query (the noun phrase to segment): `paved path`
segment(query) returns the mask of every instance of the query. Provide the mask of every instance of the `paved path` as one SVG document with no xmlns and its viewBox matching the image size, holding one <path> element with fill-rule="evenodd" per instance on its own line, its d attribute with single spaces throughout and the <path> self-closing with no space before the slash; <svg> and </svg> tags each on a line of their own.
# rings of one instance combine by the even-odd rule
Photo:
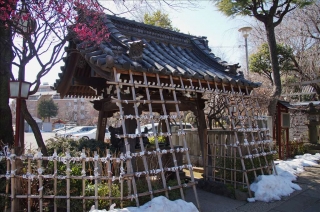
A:
<svg viewBox="0 0 320 212">
<path fill-rule="evenodd" d="M 302 190 L 293 192 L 289 197 L 283 197 L 281 201 L 277 201 L 269 203 L 259 202 L 249 203 L 245 201 L 241 201 L 218 195 L 201 190 L 197 189 L 199 201 L 201 206 L 201 212 L 268 212 L 320 212 L 320 164 L 316 167 L 305 167 L 305 171 L 301 173 L 295 183 L 299 184 Z M 192 189 L 188 189 L 186 196 L 186 201 L 195 203 L 194 195 Z"/>
</svg>

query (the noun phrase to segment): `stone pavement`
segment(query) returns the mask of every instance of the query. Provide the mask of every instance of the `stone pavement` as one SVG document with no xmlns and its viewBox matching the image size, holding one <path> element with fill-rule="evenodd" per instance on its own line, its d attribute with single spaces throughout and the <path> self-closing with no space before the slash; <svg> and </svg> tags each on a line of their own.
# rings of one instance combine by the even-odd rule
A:
<svg viewBox="0 0 320 212">
<path fill-rule="evenodd" d="M 320 165 L 314 167 L 305 167 L 305 171 L 300 174 L 297 179 L 294 183 L 299 184 L 302 190 L 293 192 L 290 196 L 281 198 L 283 200 L 267 203 L 258 201 L 253 203 L 232 199 L 227 197 L 221 196 L 208 192 L 198 189 L 197 190 L 199 200 L 201 209 L 201 212 L 260 212 L 320 212 Z M 196 205 L 194 194 L 192 189 L 188 189 L 186 193 L 186 202 L 192 202 Z"/>
</svg>

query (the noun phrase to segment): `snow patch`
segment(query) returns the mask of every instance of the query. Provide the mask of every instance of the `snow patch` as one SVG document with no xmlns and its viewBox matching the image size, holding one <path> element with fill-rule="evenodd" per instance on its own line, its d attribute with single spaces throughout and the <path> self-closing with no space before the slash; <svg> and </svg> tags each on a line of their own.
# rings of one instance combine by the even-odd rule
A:
<svg viewBox="0 0 320 212">
<path fill-rule="evenodd" d="M 168 200 L 165 196 L 159 196 L 154 198 L 150 201 L 143 205 L 139 207 L 131 207 L 120 209 L 116 209 L 110 208 L 110 210 L 108 211 L 104 209 L 105 210 L 98 210 L 94 208 L 94 205 L 89 212 L 165 212 L 178 212 L 176 211 L 185 212 L 198 212 L 198 210 L 193 203 L 189 203 L 185 201 L 180 199 L 173 201 Z"/>
<path fill-rule="evenodd" d="M 297 179 L 296 175 L 304 171 L 303 167 L 310 166 L 315 166 L 318 164 L 317 161 L 320 160 L 320 154 L 316 153 L 315 155 L 308 154 L 300 155 L 296 156 L 295 159 L 286 161 L 275 161 L 277 171 L 278 175 L 262 175 L 258 176 L 256 182 L 252 183 L 250 187 L 251 191 L 255 192 L 255 198 L 247 198 L 248 202 L 261 201 L 267 202 L 271 202 L 277 200 L 281 200 L 281 197 L 285 196 L 289 196 L 290 194 L 296 190 L 301 190 L 300 186 L 291 182 Z"/>
</svg>

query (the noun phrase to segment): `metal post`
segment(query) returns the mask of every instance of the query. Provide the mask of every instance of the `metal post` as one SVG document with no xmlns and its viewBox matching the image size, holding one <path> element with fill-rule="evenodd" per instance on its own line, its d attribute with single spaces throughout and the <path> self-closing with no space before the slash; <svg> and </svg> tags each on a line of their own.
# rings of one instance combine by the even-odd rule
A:
<svg viewBox="0 0 320 212">
<path fill-rule="evenodd" d="M 245 39 L 245 43 L 246 57 L 246 74 L 248 78 L 249 76 L 249 69 L 248 54 L 248 50 L 247 37 L 249 36 L 249 32 L 253 29 L 250 27 L 243 27 L 238 30 L 238 31 L 242 33 L 242 35 Z"/>
</svg>

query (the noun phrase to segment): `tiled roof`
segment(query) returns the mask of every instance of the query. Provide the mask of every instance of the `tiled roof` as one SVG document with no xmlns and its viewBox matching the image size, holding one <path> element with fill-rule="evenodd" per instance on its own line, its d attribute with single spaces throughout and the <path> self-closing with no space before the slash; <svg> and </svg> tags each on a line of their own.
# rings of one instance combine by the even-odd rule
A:
<svg viewBox="0 0 320 212">
<path fill-rule="evenodd" d="M 202 79 L 228 83 L 228 82 L 255 87 L 261 86 L 260 84 L 251 82 L 245 79 L 242 74 L 231 68 L 227 63 L 214 55 L 208 47 L 208 42 L 205 37 L 198 37 L 169 30 L 154 26 L 148 25 L 123 18 L 108 15 L 106 24 L 110 33 L 110 42 L 102 44 L 98 46 L 91 46 L 86 42 L 78 43 L 76 47 L 90 67 L 96 71 L 110 72 L 114 66 L 119 70 L 130 70 L 138 72 L 147 72 L 178 76 L 191 79 Z M 56 89 L 64 75 L 64 68 L 60 76 L 60 80 L 58 80 L 54 86 Z M 141 55 L 138 54 L 141 49 Z M 68 66 L 68 60 L 65 65 Z"/>
</svg>

